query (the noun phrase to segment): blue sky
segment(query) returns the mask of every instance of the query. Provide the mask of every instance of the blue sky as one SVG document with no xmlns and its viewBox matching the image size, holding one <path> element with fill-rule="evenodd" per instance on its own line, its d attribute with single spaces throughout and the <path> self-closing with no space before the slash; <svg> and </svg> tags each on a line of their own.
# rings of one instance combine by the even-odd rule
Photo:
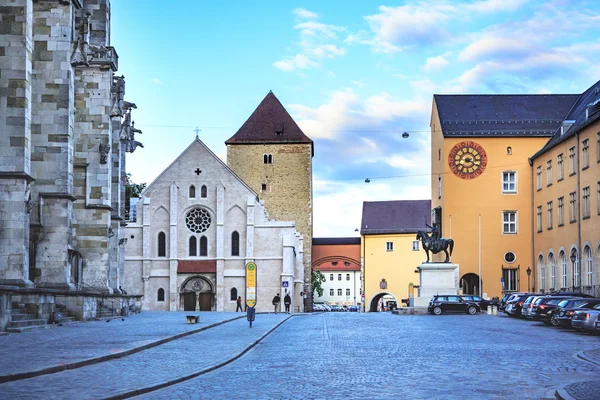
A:
<svg viewBox="0 0 600 400">
<path fill-rule="evenodd" d="M 126 99 L 138 104 L 132 118 L 143 132 L 138 138 L 146 147 L 128 155 L 128 168 L 135 182 L 150 182 L 195 138 L 194 127 L 201 127 L 200 138 L 224 160 L 226 152 L 224 141 L 234 134 L 271 89 L 308 136 L 315 140 L 314 175 L 314 236 L 355 236 L 360 223 L 363 201 L 430 198 L 429 123 L 433 93 L 581 93 L 600 78 L 600 13 L 596 1 L 560 0 L 543 1 L 511 0 L 450 1 L 434 0 L 394 2 L 352 1 L 178 1 L 171 6 L 159 0 L 112 0 L 111 42 L 119 54 L 119 73 L 126 76 Z M 401 139 L 402 132 L 410 132 L 409 139 Z"/>
</svg>

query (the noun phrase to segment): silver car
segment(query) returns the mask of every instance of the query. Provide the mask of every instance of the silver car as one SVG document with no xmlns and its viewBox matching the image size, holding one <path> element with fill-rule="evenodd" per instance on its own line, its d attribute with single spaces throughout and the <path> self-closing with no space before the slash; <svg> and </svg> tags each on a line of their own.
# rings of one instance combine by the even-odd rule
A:
<svg viewBox="0 0 600 400">
<path fill-rule="evenodd" d="M 586 310 L 579 310 L 574 312 L 571 322 L 573 328 L 577 330 L 583 330 L 589 332 L 594 332 L 600 330 L 600 304 L 596 304 L 592 309 Z"/>
<path fill-rule="evenodd" d="M 539 298 L 543 298 L 545 296 L 530 296 L 525 300 L 521 313 L 522 317 L 529 319 L 532 318 L 532 312 L 534 305 L 535 301 Z"/>
</svg>

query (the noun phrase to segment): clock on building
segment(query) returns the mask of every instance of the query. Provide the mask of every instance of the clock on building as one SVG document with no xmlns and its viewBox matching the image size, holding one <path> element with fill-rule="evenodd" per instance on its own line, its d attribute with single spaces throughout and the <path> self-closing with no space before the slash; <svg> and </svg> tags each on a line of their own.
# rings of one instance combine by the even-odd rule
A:
<svg viewBox="0 0 600 400">
<path fill-rule="evenodd" d="M 487 164 L 487 155 L 482 146 L 475 142 L 469 141 L 464 141 L 453 146 L 449 154 L 448 161 L 451 171 L 457 176 L 463 179 L 474 179 L 483 173 Z"/>
</svg>

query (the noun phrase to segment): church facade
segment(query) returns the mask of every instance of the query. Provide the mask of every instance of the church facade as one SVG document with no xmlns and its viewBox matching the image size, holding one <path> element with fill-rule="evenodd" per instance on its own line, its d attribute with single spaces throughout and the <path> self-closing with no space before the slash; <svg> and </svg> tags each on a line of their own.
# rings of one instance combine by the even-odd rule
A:
<svg viewBox="0 0 600 400">
<path fill-rule="evenodd" d="M 127 240 L 125 266 L 125 284 L 135 293 L 144 293 L 142 308 L 148 310 L 235 311 L 238 295 L 245 304 L 245 265 L 253 261 L 257 266 L 257 311 L 273 311 L 272 300 L 277 293 L 283 298 L 288 292 L 292 299 L 292 310 L 296 311 L 302 303 L 301 297 L 304 281 L 303 258 L 303 237 L 296 231 L 295 222 L 271 220 L 263 203 L 255 192 L 243 181 L 202 142 L 197 137 L 169 167 L 145 189 L 137 206 L 137 219 L 125 228 Z"/>
</svg>

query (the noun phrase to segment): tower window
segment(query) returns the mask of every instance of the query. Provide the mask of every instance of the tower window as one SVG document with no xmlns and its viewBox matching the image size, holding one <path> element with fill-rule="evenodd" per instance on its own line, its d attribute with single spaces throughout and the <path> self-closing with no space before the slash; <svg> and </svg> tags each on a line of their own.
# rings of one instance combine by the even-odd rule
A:
<svg viewBox="0 0 600 400">
<path fill-rule="evenodd" d="M 189 198 L 195 198 L 196 196 L 195 186 L 193 185 L 192 184 L 189 188 Z"/>
<path fill-rule="evenodd" d="M 239 256 L 239 234 L 236 230 L 232 233 L 231 242 L 231 255 L 234 256 Z"/>
<path fill-rule="evenodd" d="M 165 292 L 163 288 L 159 288 L 157 292 L 157 302 L 164 302 L 165 300 Z"/>
<path fill-rule="evenodd" d="M 158 237 L 158 257 L 165 257 L 166 255 L 166 234 L 163 232 L 159 232 Z"/>
<path fill-rule="evenodd" d="M 197 256 L 197 240 L 195 236 L 191 236 L 189 240 L 189 256 Z"/>
<path fill-rule="evenodd" d="M 203 185 L 201 188 L 201 197 L 203 198 L 207 198 L 207 189 L 206 185 Z"/>
<path fill-rule="evenodd" d="M 264 162 L 264 164 L 272 164 L 273 162 L 273 158 L 272 154 L 264 154 L 263 158 Z"/>
<path fill-rule="evenodd" d="M 238 296 L 237 287 L 236 289 L 235 287 L 231 289 L 230 294 L 230 301 L 236 301 Z"/>
</svg>

